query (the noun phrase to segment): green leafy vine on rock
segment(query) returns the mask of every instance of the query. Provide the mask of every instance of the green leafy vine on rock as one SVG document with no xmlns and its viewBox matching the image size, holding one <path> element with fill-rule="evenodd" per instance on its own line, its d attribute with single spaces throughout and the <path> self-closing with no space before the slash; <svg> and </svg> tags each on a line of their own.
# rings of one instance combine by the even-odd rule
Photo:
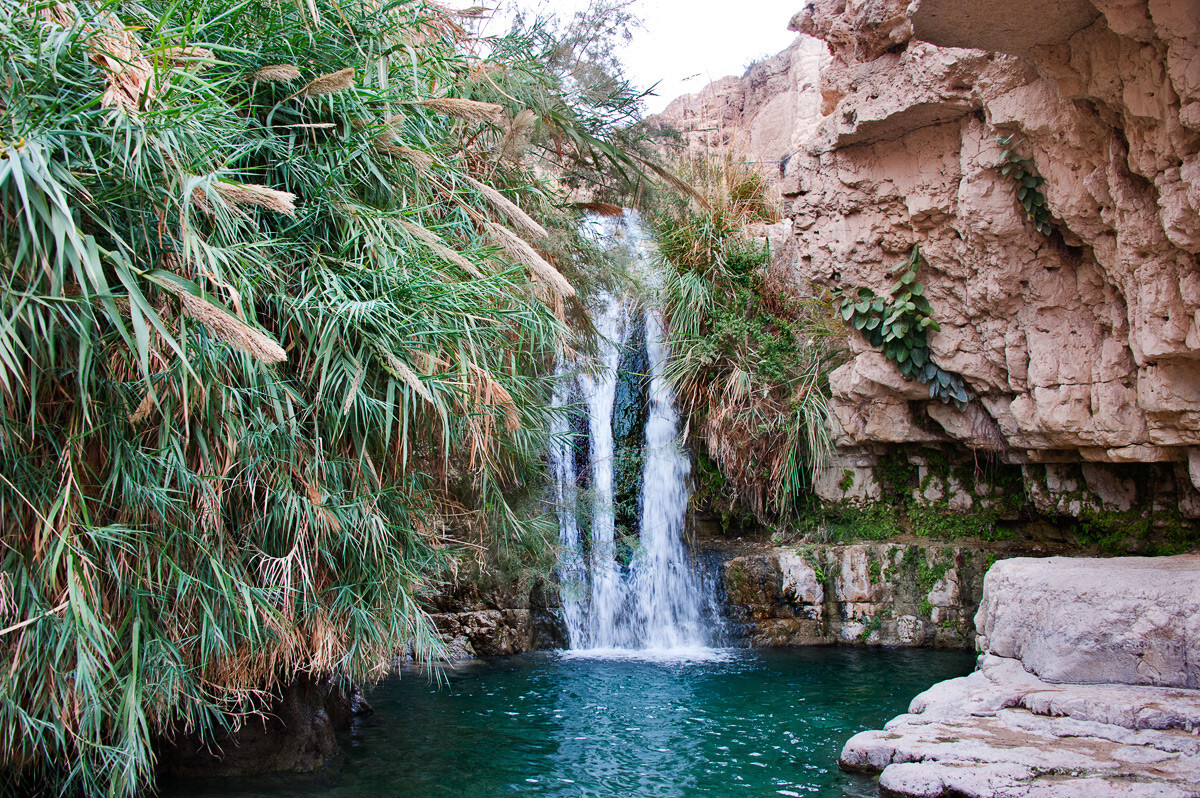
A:
<svg viewBox="0 0 1200 798">
<path fill-rule="evenodd" d="M 904 376 L 929 386 L 930 396 L 964 409 L 971 396 L 961 376 L 943 369 L 932 362 L 927 340 L 928 332 L 941 329 L 932 316 L 932 308 L 924 293 L 924 285 L 915 279 L 921 260 L 919 248 L 915 245 L 910 255 L 893 272 L 901 272 L 899 279 L 884 295 L 877 295 L 869 288 L 859 288 L 856 297 L 844 297 L 838 308 L 841 317 L 861 333 L 873 347 L 881 348 L 886 356 L 895 362 Z"/>
<path fill-rule="evenodd" d="M 1049 236 L 1053 229 L 1045 196 L 1038 188 L 1045 183 L 1045 179 L 1036 173 L 1032 159 L 1022 158 L 1016 151 L 1012 135 L 996 139 L 1003 148 L 998 166 L 1002 175 L 1009 177 L 1015 183 L 1017 199 L 1040 233 Z"/>
</svg>

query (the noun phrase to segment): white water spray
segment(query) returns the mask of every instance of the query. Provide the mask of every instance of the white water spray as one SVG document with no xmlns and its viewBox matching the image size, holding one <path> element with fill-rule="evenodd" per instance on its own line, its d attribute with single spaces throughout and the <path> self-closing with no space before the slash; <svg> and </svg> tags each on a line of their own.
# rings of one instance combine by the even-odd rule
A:
<svg viewBox="0 0 1200 798">
<path fill-rule="evenodd" d="M 679 417 L 665 372 L 667 356 L 660 317 L 653 311 L 644 312 L 644 326 L 629 303 L 606 295 L 592 312 L 599 340 L 595 372 L 572 377 L 569 364 L 560 364 L 560 379 L 554 402 L 561 409 L 575 407 L 587 413 L 586 436 L 566 437 L 571 425 L 565 412 L 559 414 L 552 460 L 559 510 L 560 538 L 563 549 L 559 567 L 564 617 L 571 650 L 674 650 L 703 648 L 714 643 L 716 599 L 710 585 L 700 576 L 682 538 L 689 495 L 690 463 L 682 444 Z M 616 446 L 613 425 L 623 351 L 643 345 L 649 366 L 648 409 L 642 441 L 642 487 L 639 503 L 637 543 L 631 557 L 623 558 L 618 550 L 616 523 Z M 627 215 L 628 244 L 637 259 L 645 261 L 645 242 L 634 215 Z M 585 473 L 579 473 L 577 449 L 587 452 Z M 634 333 L 644 329 L 644 340 L 633 340 Z M 585 480 L 589 490 L 578 489 Z"/>
</svg>

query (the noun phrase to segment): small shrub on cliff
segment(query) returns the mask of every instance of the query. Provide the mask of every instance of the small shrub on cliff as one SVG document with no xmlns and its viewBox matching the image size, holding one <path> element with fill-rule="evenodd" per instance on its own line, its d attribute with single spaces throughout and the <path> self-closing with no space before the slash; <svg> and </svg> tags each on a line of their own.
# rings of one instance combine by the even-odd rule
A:
<svg viewBox="0 0 1200 798">
<path fill-rule="evenodd" d="M 1037 172 L 1032 160 L 1020 156 L 1016 149 L 1016 144 L 1011 135 L 996 140 L 1004 148 L 998 168 L 1002 174 L 1013 181 L 1016 198 L 1028 217 L 1033 221 L 1038 232 L 1048 236 L 1054 231 L 1045 196 L 1039 187 L 1046 182 Z"/>
<path fill-rule="evenodd" d="M 887 357 L 895 363 L 905 377 L 928 385 L 930 398 L 937 398 L 946 403 L 952 402 L 961 409 L 966 407 L 970 394 L 961 376 L 945 370 L 932 361 L 927 336 L 941 329 L 932 315 L 932 308 L 924 293 L 924 286 L 915 278 L 921 262 L 919 247 L 914 246 L 909 256 L 896 269 L 900 279 L 883 295 L 877 295 L 869 288 L 859 288 L 855 297 L 844 297 L 838 304 L 838 315 L 861 333 L 873 347 L 880 348 Z"/>
</svg>

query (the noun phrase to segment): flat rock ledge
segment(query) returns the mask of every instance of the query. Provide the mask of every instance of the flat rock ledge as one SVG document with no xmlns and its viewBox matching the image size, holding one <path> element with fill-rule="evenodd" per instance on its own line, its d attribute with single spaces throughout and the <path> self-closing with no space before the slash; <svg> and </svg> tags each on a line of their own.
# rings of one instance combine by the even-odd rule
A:
<svg viewBox="0 0 1200 798">
<path fill-rule="evenodd" d="M 883 795 L 941 798 L 1097 798 L 1104 795 L 1126 798 L 1200 798 L 1200 690 L 1194 689 L 1196 611 L 1200 556 L 1153 559 L 1115 558 L 1110 560 L 1018 559 L 996 563 L 985 578 L 983 603 L 976 620 L 981 651 L 978 669 L 969 676 L 940 683 L 914 699 L 907 713 L 892 720 L 881 730 L 859 733 L 846 744 L 839 762 L 845 770 L 879 772 Z M 1021 657 L 997 655 L 992 646 L 1012 652 L 1018 630 L 1024 635 L 1020 653 L 1055 678 L 1039 676 Z M 1072 640 L 1072 656 L 1052 667 L 1046 651 L 1063 647 Z M 1153 675 L 1128 665 L 1145 654 L 1161 666 Z M 1141 643 L 1128 633 L 1147 615 L 1157 619 L 1153 630 L 1143 628 Z M 1174 668 L 1161 668 L 1165 650 L 1182 655 Z M 1138 683 L 1097 682 L 1097 674 L 1109 674 Z M 1112 617 L 1114 603 L 1122 608 L 1122 619 Z M 1056 600 L 1072 598 L 1056 610 Z M 1040 590 L 1053 583 L 1049 596 Z"/>
</svg>

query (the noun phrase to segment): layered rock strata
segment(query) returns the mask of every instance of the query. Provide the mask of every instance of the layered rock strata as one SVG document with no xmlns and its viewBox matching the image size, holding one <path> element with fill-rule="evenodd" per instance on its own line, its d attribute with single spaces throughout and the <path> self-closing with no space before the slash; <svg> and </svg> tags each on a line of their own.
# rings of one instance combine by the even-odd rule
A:
<svg viewBox="0 0 1200 798">
<path fill-rule="evenodd" d="M 849 292 L 865 286 L 882 294 L 893 281 L 890 271 L 918 244 L 926 260 L 918 275 L 942 330 L 929 338 L 935 362 L 963 376 L 975 397 L 965 411 L 938 402 L 855 335 L 853 359 L 831 377 L 842 464 L 821 486 L 826 498 L 844 498 L 842 470 L 854 470 L 857 497 L 877 492 L 869 470 L 880 447 L 895 443 L 984 449 L 1013 464 L 1089 463 L 1098 474 L 1114 463 L 1164 463 L 1177 501 L 1191 517 L 1200 513 L 1194 486 L 1200 484 L 1200 66 L 1200 4 L 1192 0 L 1073 0 L 1051 13 L 980 0 L 848 3 L 818 0 L 792 20 L 793 29 L 827 41 L 833 62 L 820 74 L 823 120 L 803 151 L 789 160 L 782 189 L 793 233 L 795 279 Z M 1050 236 L 1038 232 L 1017 201 L 1013 181 L 1000 173 L 1001 136 L 1013 136 L 1018 153 L 1034 162 L 1054 228 Z"/>
<path fill-rule="evenodd" d="M 724 563 L 723 582 L 731 617 L 751 647 L 842 643 L 915 647 L 971 648 L 974 637 L 973 619 L 981 597 L 983 576 L 995 555 L 990 551 L 958 546 L 918 543 L 871 543 L 829 546 L 772 547 L 730 558 Z"/>
<path fill-rule="evenodd" d="M 976 673 L 941 683 L 915 698 L 908 711 L 879 730 L 860 733 L 846 743 L 840 762 L 847 769 L 880 772 L 880 786 L 891 794 L 932 798 L 941 796 L 1059 798 L 1109 795 L 1168 798 L 1200 795 L 1200 594 L 1200 555 L 1148 559 L 1016 558 L 997 563 L 985 577 L 983 601 L 976 620 L 981 658 Z"/>
</svg>

